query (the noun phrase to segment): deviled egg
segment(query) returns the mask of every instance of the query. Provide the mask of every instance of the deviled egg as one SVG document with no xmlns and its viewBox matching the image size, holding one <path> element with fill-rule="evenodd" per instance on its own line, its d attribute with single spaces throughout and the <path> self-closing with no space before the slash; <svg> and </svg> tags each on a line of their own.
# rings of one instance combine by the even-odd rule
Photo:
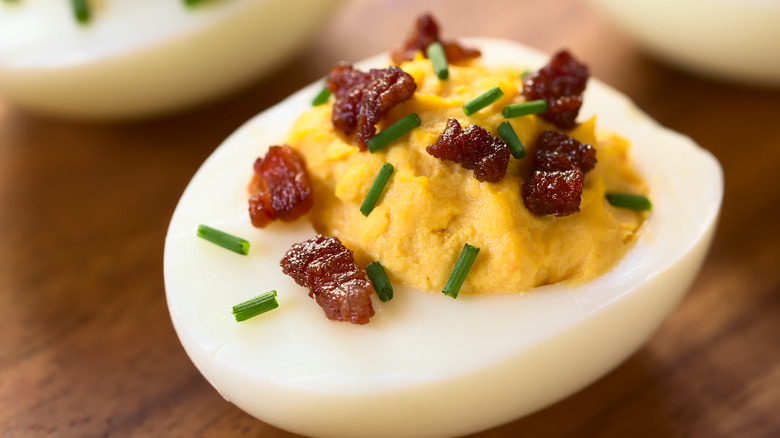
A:
<svg viewBox="0 0 780 438">
<path fill-rule="evenodd" d="M 90 17 L 87 22 L 78 22 L 69 0 L 19 0 L 14 2 L 0 2 L 0 96 L 32 110 L 73 118 L 118 119 L 144 117 L 179 110 L 220 96 L 248 83 L 281 62 L 304 43 L 335 2 L 331 0 L 210 0 L 189 6 L 182 0 L 115 0 L 89 1 Z"/>
<path fill-rule="evenodd" d="M 754 85 L 780 87 L 780 58 L 777 54 L 780 44 L 780 3 L 775 1 L 703 0 L 658 0 L 649 2 L 612 0 L 589 0 L 608 18 L 651 53 L 668 62 L 697 73 Z"/>
<path fill-rule="evenodd" d="M 364 326 L 328 320 L 302 287 L 283 274 L 278 262 L 292 245 L 315 236 L 315 230 L 305 221 L 272 225 L 260 231 L 252 227 L 247 216 L 247 184 L 252 174 L 251 163 L 271 145 L 282 143 L 294 122 L 323 85 L 314 83 L 244 124 L 213 153 L 190 182 L 173 215 L 165 245 L 165 282 L 171 318 L 185 350 L 206 379 L 229 401 L 265 422 L 293 432 L 315 437 L 438 437 L 459 436 L 490 428 L 543 408 L 571 394 L 608 372 L 636 350 L 656 329 L 685 293 L 696 275 L 712 239 L 723 193 L 723 175 L 718 161 L 688 138 L 661 127 L 623 96 L 597 80 L 590 79 L 580 119 L 597 115 L 598 127 L 618 133 L 630 141 L 632 158 L 654 204 L 626 255 L 604 274 L 580 284 L 558 283 L 533 289 L 521 294 L 464 294 L 454 300 L 439 293 L 395 285 L 395 297 L 389 302 L 374 301 L 376 315 Z M 502 67 L 510 60 L 520 68 L 539 68 L 548 57 L 516 43 L 490 39 L 467 39 L 463 42 L 482 51 L 483 64 Z M 234 321 L 231 306 L 272 289 L 278 291 L 278 309 L 241 323 Z M 249 239 L 252 248 L 244 258 L 194 236 L 200 223 Z M 357 64 L 362 69 L 387 65 L 387 53 Z"/>
</svg>

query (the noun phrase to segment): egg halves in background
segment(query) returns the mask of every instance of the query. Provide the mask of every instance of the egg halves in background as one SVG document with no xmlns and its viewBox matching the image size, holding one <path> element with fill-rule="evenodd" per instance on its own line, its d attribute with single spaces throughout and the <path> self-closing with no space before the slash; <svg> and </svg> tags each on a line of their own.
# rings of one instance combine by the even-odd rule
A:
<svg viewBox="0 0 780 438">
<path fill-rule="evenodd" d="M 284 61 L 307 41 L 320 22 L 326 18 L 336 0 L 205 0 L 189 7 L 183 0 L 111 0 L 89 1 L 90 19 L 87 23 L 77 21 L 69 0 L 19 0 L 12 2 L 0 2 L 0 97 L 31 110 L 69 118 L 108 120 L 148 117 L 184 109 L 216 98 L 249 83 Z"/>
</svg>

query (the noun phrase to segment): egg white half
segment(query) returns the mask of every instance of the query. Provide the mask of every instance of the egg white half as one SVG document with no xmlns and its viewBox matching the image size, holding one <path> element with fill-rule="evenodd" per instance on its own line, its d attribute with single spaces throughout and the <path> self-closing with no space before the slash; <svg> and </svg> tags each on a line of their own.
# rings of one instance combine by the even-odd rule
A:
<svg viewBox="0 0 780 438">
<path fill-rule="evenodd" d="M 597 127 L 614 130 L 632 141 L 632 157 L 648 185 L 654 209 L 639 231 L 638 241 L 615 268 L 594 280 L 575 287 L 555 285 L 535 289 L 524 295 L 460 296 L 455 300 L 441 294 L 395 286 L 395 299 L 385 303 L 375 300 L 376 314 L 366 326 L 330 321 L 303 288 L 282 273 L 278 263 L 291 244 L 311 238 L 315 233 L 304 219 L 292 224 L 279 223 L 262 230 L 252 228 L 247 215 L 247 184 L 252 174 L 252 162 L 271 145 L 283 142 L 291 125 L 323 85 L 314 83 L 244 124 L 215 151 L 192 179 L 174 213 L 166 239 L 164 263 L 166 289 L 171 316 L 180 340 L 198 369 L 225 398 L 257 418 L 293 432 L 316 437 L 445 437 L 476 432 L 536 411 L 584 387 L 620 363 L 648 338 L 689 288 L 710 245 L 722 199 L 723 177 L 719 162 L 690 139 L 659 126 L 623 96 L 597 80 L 590 79 L 580 120 L 598 113 Z M 539 68 L 549 57 L 513 42 L 490 39 L 466 39 L 464 43 L 481 48 L 485 64 Z M 271 289 L 278 290 L 279 309 L 242 323 L 235 323 L 230 311 L 232 305 Z M 249 239 L 252 245 L 249 256 L 236 255 L 196 237 L 196 227 L 203 223 Z M 387 64 L 385 53 L 359 64 L 363 68 Z"/>
<path fill-rule="evenodd" d="M 181 109 L 216 97 L 247 83 L 276 65 L 306 41 L 315 27 L 325 16 L 335 0 L 212 0 L 194 7 L 187 7 L 182 0 L 105 0 L 92 2 L 92 20 L 84 26 L 75 21 L 69 0 L 20 0 L 14 3 L 0 2 L 0 95 L 23 106 L 42 112 L 74 118 L 113 119 L 144 117 Z"/>
</svg>

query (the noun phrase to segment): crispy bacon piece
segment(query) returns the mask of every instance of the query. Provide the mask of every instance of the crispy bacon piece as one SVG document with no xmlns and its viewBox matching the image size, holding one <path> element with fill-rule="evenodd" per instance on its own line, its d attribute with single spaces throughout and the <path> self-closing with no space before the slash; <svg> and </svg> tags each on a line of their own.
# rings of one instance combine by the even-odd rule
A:
<svg viewBox="0 0 780 438">
<path fill-rule="evenodd" d="M 312 189 L 303 159 L 297 152 L 287 145 L 281 146 L 271 146 L 264 157 L 258 157 L 254 164 L 254 175 L 250 186 L 249 213 L 253 226 L 263 228 L 275 219 L 289 222 L 297 219 L 308 211 L 313 205 Z"/>
<path fill-rule="evenodd" d="M 423 52 L 423 55 L 427 57 L 425 53 L 426 48 L 433 42 L 437 42 L 441 43 L 444 49 L 448 62 L 454 64 L 469 58 L 479 57 L 481 53 L 478 49 L 465 48 L 454 42 L 445 42 L 440 39 L 439 34 L 439 27 L 433 18 L 431 14 L 425 14 L 418 17 L 414 29 L 402 46 L 395 47 L 391 52 L 391 57 L 394 63 L 397 64 L 414 59 L 415 54 L 418 50 Z"/>
<path fill-rule="evenodd" d="M 347 321 L 357 324 L 366 324 L 374 313 L 370 298 L 374 291 L 365 271 L 358 266 L 353 257 L 353 252 L 344 246 L 337 238 L 318 235 L 312 239 L 293 245 L 280 262 L 284 273 L 292 277 L 296 283 L 310 289 L 309 295 L 322 307 L 327 318 L 332 320 Z"/>
<path fill-rule="evenodd" d="M 582 143 L 562 132 L 546 130 L 538 137 L 532 161 L 532 176 L 524 182 L 522 191 L 524 203 L 531 212 L 538 215 L 554 214 L 559 217 L 569 215 L 579 211 L 584 175 L 596 165 L 596 151 L 591 145 Z"/>
<path fill-rule="evenodd" d="M 493 137 L 483 128 L 475 124 L 469 125 L 464 131 L 456 118 L 449 118 L 445 128 L 435 143 L 427 147 L 426 151 L 435 157 L 445 160 L 455 161 L 465 168 L 474 171 L 474 176 L 478 181 L 497 182 L 503 178 L 506 172 L 510 154 L 507 144 L 503 140 Z"/>
<path fill-rule="evenodd" d="M 545 130 L 540 135 L 537 141 L 535 154 L 533 158 L 533 169 L 542 171 L 569 170 L 571 163 L 585 173 L 591 170 L 595 165 L 597 161 L 596 156 L 596 151 L 590 144 L 584 144 L 560 131 Z M 563 161 L 564 164 L 555 164 Z"/>
<path fill-rule="evenodd" d="M 569 215 L 579 211 L 583 184 L 583 173 L 578 169 L 573 167 L 569 170 L 548 172 L 540 171 L 534 171 L 531 176 L 523 185 L 523 198 L 525 206 L 533 213 L 539 215 L 554 214 L 559 217 Z"/>
<path fill-rule="evenodd" d="M 589 74 L 588 67 L 578 61 L 566 50 L 561 50 L 554 54 L 549 63 L 536 72 L 527 75 L 523 84 L 523 93 L 527 101 L 542 99 L 547 100 L 548 110 L 540 116 L 562 129 L 572 129 L 576 124 L 576 118 L 582 104 L 582 93 L 584 92 Z"/>
<path fill-rule="evenodd" d="M 354 69 L 350 63 L 341 63 L 332 68 L 328 80 L 328 88 L 335 96 L 335 102 L 333 106 L 332 121 L 335 128 L 342 131 L 348 136 L 354 134 L 361 152 L 367 149 L 366 142 L 376 134 L 375 126 L 386 113 L 394 106 L 411 98 L 416 90 L 416 84 L 412 76 L 394 65 L 384 69 L 372 69 L 367 73 Z"/>
</svg>

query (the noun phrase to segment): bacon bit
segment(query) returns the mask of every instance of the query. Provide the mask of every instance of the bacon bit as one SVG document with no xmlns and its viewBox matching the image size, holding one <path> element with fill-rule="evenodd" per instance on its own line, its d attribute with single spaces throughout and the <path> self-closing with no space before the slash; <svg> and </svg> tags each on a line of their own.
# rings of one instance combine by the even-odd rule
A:
<svg viewBox="0 0 780 438">
<path fill-rule="evenodd" d="M 281 146 L 271 146 L 264 157 L 258 157 L 254 164 L 254 175 L 250 184 L 249 213 L 253 226 L 263 228 L 276 218 L 287 222 L 294 221 L 309 211 L 313 204 L 312 189 L 303 159 L 297 152 L 287 145 Z"/>
<path fill-rule="evenodd" d="M 532 175 L 523 185 L 523 195 L 524 203 L 531 212 L 538 215 L 554 214 L 559 217 L 569 215 L 579 211 L 584 175 L 596 165 L 596 151 L 591 145 L 582 143 L 562 132 L 546 130 L 541 134 L 537 140 L 532 163 Z"/>
<path fill-rule="evenodd" d="M 422 51 L 423 55 L 427 57 L 425 53 L 426 48 L 433 42 L 440 42 L 443 47 L 449 64 L 454 64 L 469 58 L 473 58 L 481 56 L 481 52 L 477 49 L 465 48 L 454 42 L 443 42 L 439 36 L 439 27 L 433 18 L 431 14 L 425 14 L 418 17 L 414 29 L 403 45 L 393 48 L 391 52 L 391 58 L 395 64 L 400 64 L 405 61 L 413 60 L 417 51 Z"/>
<path fill-rule="evenodd" d="M 374 313 L 370 298 L 374 291 L 365 271 L 358 266 L 353 257 L 353 252 L 344 246 L 337 238 L 318 235 L 312 239 L 293 245 L 287 252 L 280 263 L 284 273 L 292 277 L 296 283 L 310 289 L 309 295 L 322 307 L 327 318 L 332 320 L 347 321 L 357 324 L 366 324 Z"/>
<path fill-rule="evenodd" d="M 535 155 L 533 159 L 533 169 L 543 171 L 568 170 L 572 164 L 585 173 L 594 168 L 597 161 L 596 156 L 596 151 L 590 144 L 584 144 L 560 131 L 547 130 L 542 132 L 537 140 Z M 560 165 L 556 165 L 549 162 L 554 155 L 553 161 L 565 160 L 562 169 Z"/>
<path fill-rule="evenodd" d="M 372 69 L 367 73 L 354 69 L 350 63 L 341 63 L 332 68 L 328 80 L 328 88 L 335 96 L 335 102 L 333 106 L 332 121 L 335 128 L 342 131 L 349 136 L 354 133 L 361 151 L 367 150 L 366 141 L 376 135 L 376 125 L 392 107 L 411 98 L 416 90 L 416 84 L 412 76 L 394 65 L 384 69 Z"/>
<path fill-rule="evenodd" d="M 534 171 L 530 178 L 523 185 L 523 198 L 525 206 L 533 213 L 539 215 L 555 214 L 556 217 L 566 216 L 579 211 L 583 182 L 583 173 L 578 169 L 572 168 L 566 171 L 554 171 L 550 172 Z"/>
<path fill-rule="evenodd" d="M 553 56 L 548 64 L 535 73 L 528 74 L 523 82 L 523 93 L 527 101 L 542 99 L 546 100 L 549 109 L 540 116 L 562 129 L 571 129 L 575 127 L 578 113 L 582 105 L 582 93 L 584 92 L 589 74 L 588 67 L 578 61 L 566 50 L 560 50 Z"/>
<path fill-rule="evenodd" d="M 474 171 L 474 176 L 478 181 L 499 182 L 505 175 L 510 155 L 509 148 L 503 140 L 493 137 L 483 128 L 475 124 L 469 125 L 464 131 L 456 118 L 449 118 L 445 128 L 435 143 L 427 147 L 426 151 L 433 156 L 445 160 L 455 161 L 465 168 Z"/>
</svg>

